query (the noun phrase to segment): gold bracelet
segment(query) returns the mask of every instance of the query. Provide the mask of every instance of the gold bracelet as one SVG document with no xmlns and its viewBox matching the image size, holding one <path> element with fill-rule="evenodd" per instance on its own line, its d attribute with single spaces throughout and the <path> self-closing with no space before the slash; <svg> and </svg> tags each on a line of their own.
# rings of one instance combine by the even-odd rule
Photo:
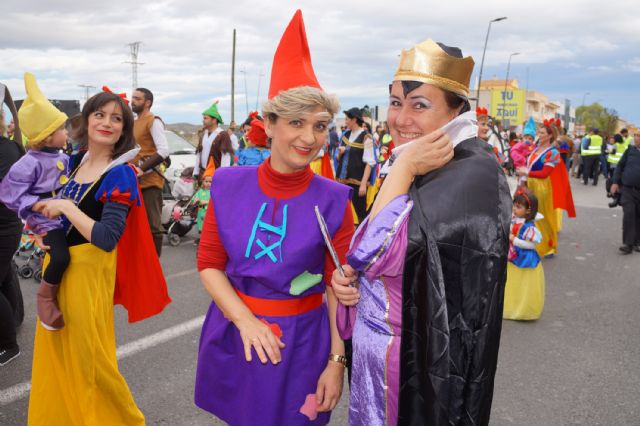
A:
<svg viewBox="0 0 640 426">
<path fill-rule="evenodd" d="M 347 363 L 347 358 L 343 355 L 329 354 L 328 360 L 331 361 L 337 362 L 341 364 L 345 367 L 346 367 Z"/>
</svg>

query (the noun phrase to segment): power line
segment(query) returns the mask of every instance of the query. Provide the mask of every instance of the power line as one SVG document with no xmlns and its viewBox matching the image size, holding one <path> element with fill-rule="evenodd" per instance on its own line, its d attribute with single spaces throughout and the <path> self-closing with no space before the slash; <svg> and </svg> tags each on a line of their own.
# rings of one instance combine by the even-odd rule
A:
<svg viewBox="0 0 640 426">
<path fill-rule="evenodd" d="M 86 84 L 79 84 L 78 87 L 82 87 L 84 89 L 85 93 L 84 99 L 85 103 L 87 101 L 89 97 L 89 93 L 90 89 L 94 89 L 97 87 L 95 86 L 94 86 Z"/>
<path fill-rule="evenodd" d="M 130 48 L 130 60 L 124 62 L 132 64 L 132 85 L 131 96 L 133 93 L 138 86 L 138 65 L 144 65 L 144 63 L 138 62 L 138 54 L 140 46 L 143 42 L 138 41 L 127 44 Z"/>
</svg>

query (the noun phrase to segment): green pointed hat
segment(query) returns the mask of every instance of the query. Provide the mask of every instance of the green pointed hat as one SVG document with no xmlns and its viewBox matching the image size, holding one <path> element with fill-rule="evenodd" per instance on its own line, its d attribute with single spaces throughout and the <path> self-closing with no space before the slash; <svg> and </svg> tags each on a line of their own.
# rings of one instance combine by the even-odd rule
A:
<svg viewBox="0 0 640 426">
<path fill-rule="evenodd" d="M 203 111 L 202 115 L 206 115 L 208 116 L 216 119 L 220 125 L 224 124 L 221 116 L 219 112 L 218 111 L 218 106 L 217 108 L 218 101 L 215 101 L 209 108 L 204 111 Z"/>
</svg>

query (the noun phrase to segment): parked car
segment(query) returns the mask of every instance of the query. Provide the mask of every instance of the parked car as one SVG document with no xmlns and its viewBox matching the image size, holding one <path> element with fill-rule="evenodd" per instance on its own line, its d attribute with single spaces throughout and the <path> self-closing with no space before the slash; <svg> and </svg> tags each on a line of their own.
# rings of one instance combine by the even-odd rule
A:
<svg viewBox="0 0 640 426">
<path fill-rule="evenodd" d="M 165 176 L 169 182 L 169 189 L 173 187 L 173 183 L 180 177 L 180 175 L 185 168 L 189 167 L 193 168 L 195 166 L 196 156 L 195 154 L 196 150 L 194 146 L 182 137 L 170 130 L 166 130 L 165 133 L 169 147 L 171 163 L 170 167 L 166 169 Z"/>
</svg>

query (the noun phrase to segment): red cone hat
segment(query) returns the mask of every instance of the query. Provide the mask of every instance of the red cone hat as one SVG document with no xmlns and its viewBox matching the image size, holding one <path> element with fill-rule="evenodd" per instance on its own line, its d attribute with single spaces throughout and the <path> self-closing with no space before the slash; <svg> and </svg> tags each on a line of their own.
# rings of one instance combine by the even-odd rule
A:
<svg viewBox="0 0 640 426">
<path fill-rule="evenodd" d="M 284 33 L 281 39 L 275 54 L 272 67 L 270 85 L 268 97 L 272 98 L 282 91 L 301 86 L 309 86 L 321 89 L 314 72 L 307 40 L 305 28 L 301 10 L 297 10 Z"/>
</svg>

